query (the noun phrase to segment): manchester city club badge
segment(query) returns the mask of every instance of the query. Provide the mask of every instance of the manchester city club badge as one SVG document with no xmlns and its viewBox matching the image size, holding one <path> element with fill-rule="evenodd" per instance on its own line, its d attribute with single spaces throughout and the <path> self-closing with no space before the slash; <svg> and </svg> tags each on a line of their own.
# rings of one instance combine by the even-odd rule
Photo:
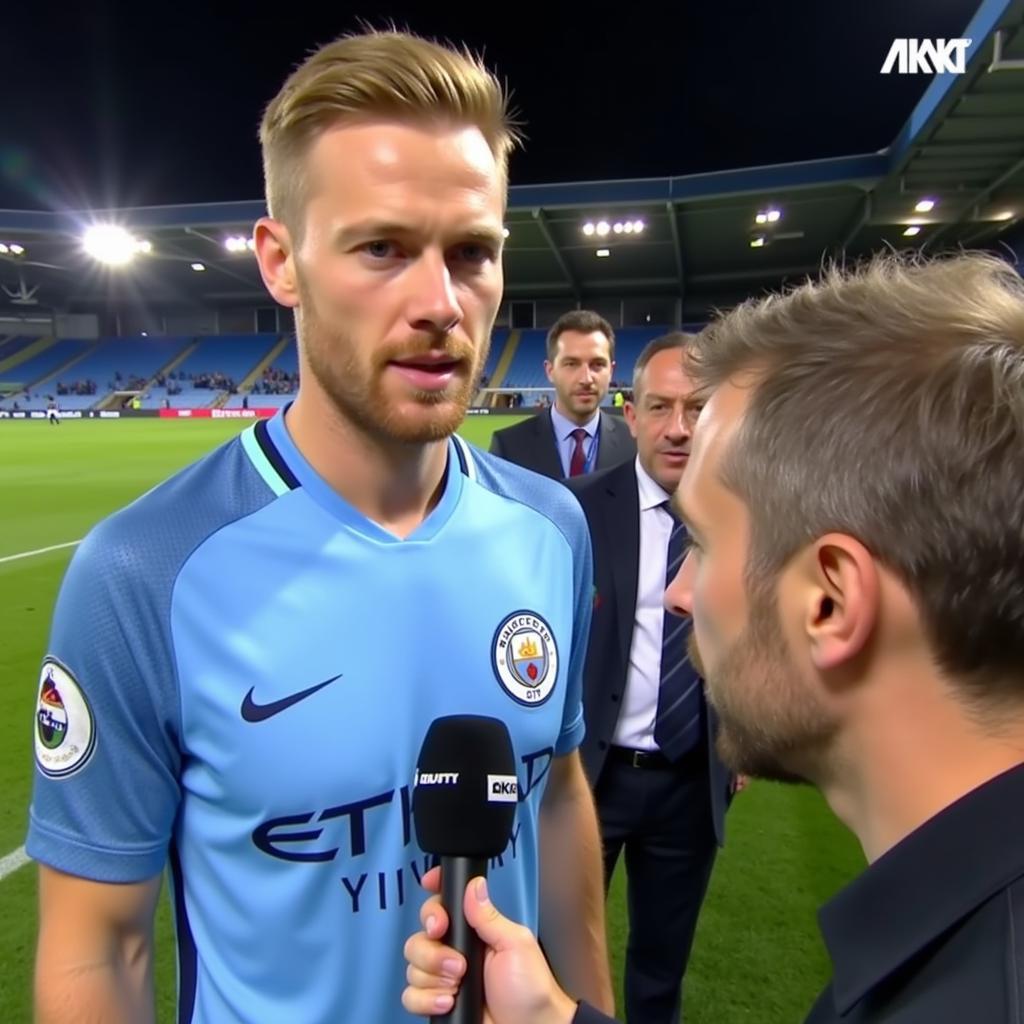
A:
<svg viewBox="0 0 1024 1024">
<path fill-rule="evenodd" d="M 543 618 L 531 611 L 518 611 L 506 617 L 496 631 L 493 644 L 492 657 L 496 677 L 506 693 L 520 704 L 531 706 L 543 704 L 550 696 L 556 684 L 558 668 L 558 651 L 552 630 Z"/>
</svg>

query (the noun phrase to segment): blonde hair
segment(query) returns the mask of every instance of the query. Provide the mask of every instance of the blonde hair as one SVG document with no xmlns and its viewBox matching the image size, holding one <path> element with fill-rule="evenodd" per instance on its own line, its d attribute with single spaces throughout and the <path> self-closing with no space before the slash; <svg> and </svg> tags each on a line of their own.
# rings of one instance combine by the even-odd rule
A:
<svg viewBox="0 0 1024 1024">
<path fill-rule="evenodd" d="M 973 683 L 970 689 L 977 697 L 1022 699 L 1024 674 L 1024 283 L 1011 266 L 990 254 L 961 254 L 933 260 L 888 254 L 849 270 L 833 267 L 789 293 L 746 302 L 702 331 L 689 351 L 690 370 L 698 387 L 713 389 L 728 380 L 751 380 L 750 404 L 721 464 L 721 479 L 751 510 L 752 531 L 748 583 L 763 587 L 804 546 L 834 530 L 857 538 L 903 582 L 917 603 L 938 663 L 950 674 Z"/>
<path fill-rule="evenodd" d="M 509 153 L 520 138 L 509 108 L 509 97 L 498 79 L 468 49 L 463 52 L 399 31 L 373 31 L 336 40 L 319 49 L 291 74 L 264 113 L 259 134 L 262 149 L 266 199 L 271 216 L 285 223 L 295 236 L 301 233 L 302 212 L 309 192 L 304 158 L 319 135 L 336 126 L 384 118 L 420 123 L 449 122 L 479 127 L 496 159 L 505 183 Z"/>
</svg>

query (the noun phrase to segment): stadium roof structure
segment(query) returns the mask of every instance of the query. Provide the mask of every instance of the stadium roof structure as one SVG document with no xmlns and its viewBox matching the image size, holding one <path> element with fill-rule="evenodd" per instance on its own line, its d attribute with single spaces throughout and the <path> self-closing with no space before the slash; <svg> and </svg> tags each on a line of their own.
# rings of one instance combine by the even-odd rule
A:
<svg viewBox="0 0 1024 1024">
<path fill-rule="evenodd" d="M 505 257 L 506 295 L 511 298 L 570 298 L 583 302 L 594 296 L 682 296 L 685 316 L 813 272 L 829 257 L 854 258 L 885 247 L 936 250 L 959 246 L 1024 245 L 1024 0 L 983 0 L 963 35 L 968 39 L 965 73 L 937 73 L 896 139 L 880 153 L 667 178 L 513 186 L 510 190 Z M 0 211 L 0 284 L 17 305 L 35 304 L 69 310 L 107 306 L 140 294 L 152 305 L 269 303 L 250 251 L 228 252 L 225 239 L 249 235 L 253 222 L 265 212 L 262 200 L 88 212 Z M 152 251 L 123 273 L 99 267 L 81 251 L 80 235 L 90 222 L 115 222 L 151 243 Z"/>
</svg>

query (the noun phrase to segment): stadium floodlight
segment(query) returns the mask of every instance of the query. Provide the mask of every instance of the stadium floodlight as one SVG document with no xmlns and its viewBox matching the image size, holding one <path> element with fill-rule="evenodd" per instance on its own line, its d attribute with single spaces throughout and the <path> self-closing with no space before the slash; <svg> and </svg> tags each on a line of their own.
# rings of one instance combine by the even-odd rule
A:
<svg viewBox="0 0 1024 1024">
<path fill-rule="evenodd" d="M 503 227 L 503 236 L 506 240 L 510 235 L 510 229 L 506 226 L 507 227 Z"/>
<path fill-rule="evenodd" d="M 1016 215 L 1013 210 L 1004 210 L 995 214 L 993 219 L 997 221 L 1008 221 L 1014 219 Z"/>
<path fill-rule="evenodd" d="M 253 238 L 250 237 L 245 240 L 245 249 L 249 251 L 254 253 L 255 249 L 255 243 Z"/>
<path fill-rule="evenodd" d="M 152 243 L 148 240 L 135 240 L 135 250 L 137 253 L 148 254 L 152 253 Z"/>
<path fill-rule="evenodd" d="M 593 236 L 595 232 L 595 226 L 593 222 L 586 222 L 583 226 L 582 230 L 584 235 L 589 236 Z"/>
<path fill-rule="evenodd" d="M 633 224 L 633 229 L 635 233 L 639 233 L 643 232 L 646 226 L 645 222 L 641 219 L 636 219 Z"/>
<path fill-rule="evenodd" d="M 613 226 L 613 231 L 617 234 L 621 234 L 624 229 L 624 225 L 620 222 L 616 222 Z"/>
<path fill-rule="evenodd" d="M 910 225 L 904 230 L 903 235 L 907 237 L 911 237 L 915 236 L 920 233 L 921 227 L 917 225 Z"/>
<path fill-rule="evenodd" d="M 8 246 L 4 243 L 0 243 L 0 255 L 7 255 L 10 251 Z"/>
<path fill-rule="evenodd" d="M 936 206 L 936 200 L 929 198 L 922 198 L 915 206 L 915 211 L 919 213 L 928 213 Z"/>
<path fill-rule="evenodd" d="M 194 262 L 190 264 L 192 271 L 197 272 L 204 272 L 207 268 L 203 263 L 199 262 Z"/>
<path fill-rule="evenodd" d="M 151 243 L 139 240 L 132 236 L 130 232 L 122 226 L 110 224 L 95 224 L 88 228 L 83 236 L 82 241 L 84 251 L 98 261 L 110 266 L 124 266 L 131 262 L 139 252 L 147 253 L 152 251 Z"/>
<path fill-rule="evenodd" d="M 781 212 L 777 209 L 773 208 L 766 211 L 766 214 L 768 223 L 775 223 L 779 221 L 781 217 Z"/>
<path fill-rule="evenodd" d="M 750 247 L 755 248 L 760 248 L 765 246 L 766 240 L 764 235 L 757 235 L 750 239 Z"/>
<path fill-rule="evenodd" d="M 596 232 L 599 236 L 604 237 L 608 235 L 611 230 L 611 227 L 607 221 L 603 220 L 597 223 L 596 228 Z"/>
<path fill-rule="evenodd" d="M 763 225 L 767 223 L 767 213 L 759 212 L 755 218 L 755 223 L 759 225 Z"/>
<path fill-rule="evenodd" d="M 17 243 L 11 243 L 4 248 L 8 249 L 10 254 L 16 256 L 24 255 L 25 249 L 23 246 Z"/>
<path fill-rule="evenodd" d="M 225 247 L 229 252 L 238 253 L 246 251 L 246 240 L 244 236 L 230 236 L 224 240 Z"/>
<path fill-rule="evenodd" d="M 610 249 L 606 248 L 596 249 L 596 256 L 599 258 L 606 258 L 610 256 Z"/>
</svg>

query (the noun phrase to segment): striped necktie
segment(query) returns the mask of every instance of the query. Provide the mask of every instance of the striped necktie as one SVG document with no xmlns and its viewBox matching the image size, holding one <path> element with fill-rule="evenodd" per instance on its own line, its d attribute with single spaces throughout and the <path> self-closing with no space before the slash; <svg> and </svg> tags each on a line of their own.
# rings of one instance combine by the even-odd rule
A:
<svg viewBox="0 0 1024 1024">
<path fill-rule="evenodd" d="M 654 731 L 654 738 L 663 754 L 674 762 L 700 742 L 704 726 L 704 705 L 702 681 L 690 662 L 687 647 L 692 621 L 690 617 L 681 618 L 666 611 L 664 615 L 659 694 Z M 686 537 L 686 529 L 672 511 L 667 500 L 661 505 L 672 518 L 673 525 L 668 547 L 666 571 L 666 589 L 678 572 L 684 558 Z"/>
</svg>

